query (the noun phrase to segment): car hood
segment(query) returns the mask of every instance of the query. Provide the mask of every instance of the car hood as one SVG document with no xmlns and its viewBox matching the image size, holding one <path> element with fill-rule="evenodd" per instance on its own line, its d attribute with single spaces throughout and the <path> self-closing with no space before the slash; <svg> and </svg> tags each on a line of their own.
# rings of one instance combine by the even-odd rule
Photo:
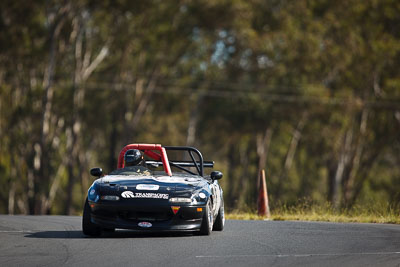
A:
<svg viewBox="0 0 400 267">
<path fill-rule="evenodd" d="M 117 191 L 122 192 L 126 190 L 140 192 L 154 192 L 167 193 L 175 195 L 181 195 L 183 196 L 188 193 L 191 193 L 205 186 L 206 182 L 204 179 L 199 176 L 171 176 L 131 175 L 108 175 L 96 181 L 101 188 L 103 193 L 113 191 L 113 192 Z"/>
</svg>

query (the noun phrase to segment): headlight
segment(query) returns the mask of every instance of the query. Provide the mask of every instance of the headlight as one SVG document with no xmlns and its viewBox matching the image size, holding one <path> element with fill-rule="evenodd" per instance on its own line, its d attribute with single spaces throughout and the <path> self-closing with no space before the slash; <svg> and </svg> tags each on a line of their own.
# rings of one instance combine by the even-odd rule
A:
<svg viewBox="0 0 400 267">
<path fill-rule="evenodd" d="M 88 193 L 88 200 L 90 201 L 97 202 L 99 199 L 99 197 L 96 183 L 92 183 L 94 184 L 89 188 Z"/>
<path fill-rule="evenodd" d="M 176 198 L 171 198 L 170 197 L 169 202 L 174 203 L 192 203 L 192 199 L 190 198 L 184 198 L 174 197 Z"/>
<path fill-rule="evenodd" d="M 169 199 L 169 202 L 172 203 L 177 203 L 190 204 L 194 204 L 194 205 L 198 204 L 202 204 L 207 201 L 207 196 L 205 193 L 201 192 L 194 192 L 190 198 L 186 197 L 174 197 Z"/>
<path fill-rule="evenodd" d="M 203 192 L 197 192 L 192 195 L 193 203 L 194 204 L 204 204 L 207 200 L 207 195 Z"/>
<path fill-rule="evenodd" d="M 103 195 L 105 196 L 101 196 L 100 199 L 102 200 L 117 201 L 120 199 L 119 196 L 107 195 Z"/>
</svg>

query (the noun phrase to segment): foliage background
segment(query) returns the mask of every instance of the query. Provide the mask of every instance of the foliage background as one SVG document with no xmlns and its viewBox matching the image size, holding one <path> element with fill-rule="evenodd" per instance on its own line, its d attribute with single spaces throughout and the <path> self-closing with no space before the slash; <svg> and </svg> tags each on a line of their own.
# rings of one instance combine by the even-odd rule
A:
<svg viewBox="0 0 400 267">
<path fill-rule="evenodd" d="M 254 210 L 256 206 L 258 175 L 259 169 L 266 169 L 272 208 L 295 205 L 300 199 L 317 204 L 330 202 L 335 208 L 373 205 L 399 211 L 400 201 L 400 2 L 396 0 L 349 0 L 345 1 L 307 0 L 288 1 L 262 0 L 100 1 L 87 0 L 65 1 L 40 0 L 36 1 L 5 0 L 0 2 L 0 213 L 19 214 L 76 214 L 80 212 L 87 189 L 93 180 L 87 170 L 100 165 L 107 172 L 115 168 L 118 151 L 127 143 L 160 143 L 164 145 L 192 145 L 200 149 L 207 159 L 216 160 L 216 169 L 223 171 L 225 175 L 221 182 L 225 192 L 226 206 L 231 210 Z"/>
</svg>

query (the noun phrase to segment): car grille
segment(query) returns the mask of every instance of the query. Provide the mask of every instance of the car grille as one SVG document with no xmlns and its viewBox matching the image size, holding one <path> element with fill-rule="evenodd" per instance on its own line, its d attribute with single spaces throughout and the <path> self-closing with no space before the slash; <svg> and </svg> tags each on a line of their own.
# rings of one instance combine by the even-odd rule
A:
<svg viewBox="0 0 400 267">
<path fill-rule="evenodd" d="M 172 219 L 172 214 L 167 212 L 145 212 L 131 211 L 127 212 L 123 211 L 119 211 L 121 212 L 118 212 L 118 216 L 122 219 L 126 220 L 141 221 L 166 221 Z"/>
</svg>

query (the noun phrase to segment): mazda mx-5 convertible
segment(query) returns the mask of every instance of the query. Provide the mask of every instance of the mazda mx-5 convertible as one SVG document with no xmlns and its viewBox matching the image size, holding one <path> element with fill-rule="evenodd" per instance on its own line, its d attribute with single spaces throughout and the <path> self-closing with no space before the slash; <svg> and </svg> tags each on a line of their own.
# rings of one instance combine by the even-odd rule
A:
<svg viewBox="0 0 400 267">
<path fill-rule="evenodd" d="M 196 232 L 202 235 L 209 235 L 212 230 L 223 231 L 225 221 L 224 212 L 223 192 L 218 182 L 223 176 L 220 171 L 213 171 L 208 175 L 204 174 L 204 168 L 213 168 L 214 161 L 204 161 L 201 152 L 192 147 L 164 146 L 157 144 L 131 144 L 124 147 L 119 154 L 117 169 L 104 176 L 101 168 L 94 168 L 90 170 L 91 175 L 97 177 L 89 189 L 84 206 L 82 225 L 84 235 L 97 236 L 104 231 L 115 231 L 116 228 L 146 231 L 189 231 Z M 169 156 L 174 160 L 168 160 Z"/>
</svg>

